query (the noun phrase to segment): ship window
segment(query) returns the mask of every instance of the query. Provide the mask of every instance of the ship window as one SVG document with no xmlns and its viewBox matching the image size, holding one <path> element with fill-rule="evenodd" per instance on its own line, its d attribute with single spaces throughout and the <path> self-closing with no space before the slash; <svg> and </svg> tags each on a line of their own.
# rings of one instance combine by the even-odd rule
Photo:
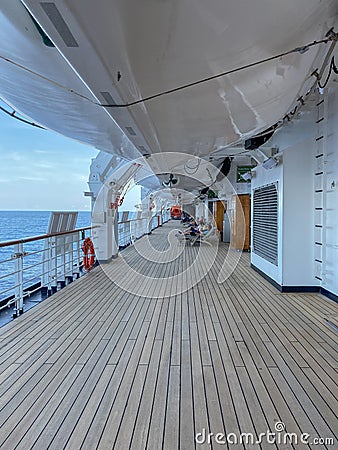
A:
<svg viewBox="0 0 338 450">
<path fill-rule="evenodd" d="M 253 252 L 261 257 L 277 266 L 278 264 L 278 184 L 274 183 L 254 190 L 253 195 Z"/>
</svg>

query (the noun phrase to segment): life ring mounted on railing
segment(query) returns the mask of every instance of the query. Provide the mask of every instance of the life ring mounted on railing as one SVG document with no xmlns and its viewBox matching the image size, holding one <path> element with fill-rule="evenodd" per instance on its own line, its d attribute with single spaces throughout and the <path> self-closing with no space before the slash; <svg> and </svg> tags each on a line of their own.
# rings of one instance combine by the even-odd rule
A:
<svg viewBox="0 0 338 450">
<path fill-rule="evenodd" d="M 95 255 L 94 246 L 92 240 L 89 238 L 85 238 L 83 244 L 82 243 L 83 259 L 83 265 L 84 269 L 88 272 L 89 271 L 93 268 L 95 261 Z"/>
</svg>

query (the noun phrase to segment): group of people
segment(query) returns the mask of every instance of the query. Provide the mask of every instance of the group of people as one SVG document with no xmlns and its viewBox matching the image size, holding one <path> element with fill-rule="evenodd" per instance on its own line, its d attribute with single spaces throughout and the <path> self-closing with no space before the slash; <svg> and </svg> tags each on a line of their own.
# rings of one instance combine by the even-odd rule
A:
<svg viewBox="0 0 338 450">
<path fill-rule="evenodd" d="M 179 230 L 179 233 L 183 235 L 198 236 L 203 236 L 207 235 L 212 228 L 211 224 L 206 222 L 206 221 L 204 217 L 197 218 L 196 220 L 192 217 L 188 215 L 185 215 L 182 219 L 181 221 L 184 225 L 186 227 L 185 231 L 183 231 Z"/>
</svg>

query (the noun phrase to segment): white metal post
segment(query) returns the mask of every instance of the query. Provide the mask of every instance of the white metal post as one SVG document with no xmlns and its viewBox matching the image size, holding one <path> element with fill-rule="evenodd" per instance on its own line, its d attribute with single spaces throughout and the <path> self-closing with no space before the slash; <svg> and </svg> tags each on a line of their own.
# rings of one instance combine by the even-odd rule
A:
<svg viewBox="0 0 338 450">
<path fill-rule="evenodd" d="M 65 283 L 68 283 L 72 281 L 72 262 L 73 242 L 73 235 L 70 235 L 65 237 Z"/>
<path fill-rule="evenodd" d="M 81 256 L 81 243 L 82 233 L 84 234 L 86 232 L 82 231 L 84 232 L 80 232 L 77 233 L 76 248 L 76 263 L 75 268 L 76 266 L 75 273 L 76 277 L 78 278 L 80 275 Z"/>
<path fill-rule="evenodd" d="M 51 240 L 51 273 L 50 271 L 51 279 L 51 290 L 54 294 L 57 290 L 58 273 L 57 272 L 58 269 L 57 264 L 57 254 L 56 241 L 56 237 L 52 237 Z"/>
<path fill-rule="evenodd" d="M 119 239 L 118 232 L 118 208 L 114 209 L 116 210 L 111 210 L 112 216 L 112 258 L 116 258 L 118 255 L 119 248 L 118 239 Z"/>
<path fill-rule="evenodd" d="M 95 228 L 93 230 L 93 241 L 97 258 L 101 262 L 108 262 L 113 258 L 117 256 L 118 252 L 117 239 L 118 241 L 117 218 L 117 208 L 115 213 L 115 209 L 112 209 L 112 198 L 114 198 L 112 189 L 104 185 L 100 192 L 96 201 L 92 216 L 92 223 Z"/>
<path fill-rule="evenodd" d="M 18 315 L 23 313 L 23 245 L 24 244 L 20 243 L 15 245 L 14 250 L 15 252 L 13 256 L 15 260 L 15 285 L 16 283 L 15 292 L 15 306 L 13 314 L 13 317 L 17 317 Z"/>
<path fill-rule="evenodd" d="M 66 281 L 66 236 L 62 236 L 57 238 L 58 247 L 57 245 L 57 247 L 60 254 L 61 263 L 60 266 L 60 278 L 61 288 L 65 287 Z"/>
<path fill-rule="evenodd" d="M 152 195 L 150 195 L 147 200 L 147 233 L 150 234 L 151 234 L 153 228 L 152 225 L 152 213 L 153 199 Z"/>
</svg>

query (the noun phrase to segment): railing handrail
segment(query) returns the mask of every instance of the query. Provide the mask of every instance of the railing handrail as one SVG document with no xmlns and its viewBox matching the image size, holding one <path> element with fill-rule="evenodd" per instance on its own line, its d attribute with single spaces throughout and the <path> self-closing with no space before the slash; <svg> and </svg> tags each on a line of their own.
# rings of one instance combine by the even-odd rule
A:
<svg viewBox="0 0 338 450">
<path fill-rule="evenodd" d="M 0 248 L 2 247 L 19 244 L 22 243 L 22 244 L 31 242 L 44 239 L 47 239 L 51 237 L 74 234 L 75 233 L 88 230 L 93 228 L 95 227 L 89 226 L 88 227 L 78 228 L 73 230 L 60 232 L 53 233 L 49 233 L 41 235 L 14 240 L 12 241 L 0 242 Z"/>
<path fill-rule="evenodd" d="M 133 219 L 128 219 L 123 221 L 119 221 L 118 224 L 126 223 L 134 221 L 138 221 L 143 220 L 148 218 L 146 217 L 139 217 L 141 218 Z"/>
<path fill-rule="evenodd" d="M 53 233 L 49 233 L 41 235 L 14 240 L 10 241 L 0 242 L 0 248 L 8 246 L 27 243 L 36 241 L 38 240 L 47 239 L 51 237 L 55 237 L 64 235 L 68 235 L 73 234 L 77 232 L 84 231 L 95 228 L 95 226 L 89 226 L 87 227 L 77 228 L 73 230 L 66 231 Z M 140 217 L 142 218 L 132 219 L 126 219 L 128 220 L 118 222 L 118 224 L 126 223 L 134 221 L 138 221 L 144 219 L 146 219 L 146 217 Z M 156 213 L 152 218 L 156 217 Z"/>
<path fill-rule="evenodd" d="M 81 249 L 81 243 L 94 228 L 100 228 L 99 223 L 95 225 L 77 228 L 70 230 L 43 234 L 4 242 L 0 242 L 0 248 L 10 247 L 14 249 L 10 258 L 0 261 L 0 265 L 6 263 L 4 273 L 0 278 L 2 284 L 0 295 L 0 310 L 14 304 L 13 318 L 24 312 L 24 299 L 33 293 L 41 290 L 41 299 L 45 298 L 80 276 L 84 273 Z M 119 250 L 133 244 L 137 240 L 169 219 L 168 214 L 163 214 L 161 220 L 155 220 L 158 212 L 150 217 L 149 216 L 126 219 L 118 222 L 119 225 L 127 225 L 118 231 L 119 241 L 118 240 Z M 44 249 L 26 251 L 25 245 L 35 241 L 45 242 Z M 42 260 L 37 260 L 40 255 Z M 67 235 L 71 239 L 66 239 Z"/>
</svg>

